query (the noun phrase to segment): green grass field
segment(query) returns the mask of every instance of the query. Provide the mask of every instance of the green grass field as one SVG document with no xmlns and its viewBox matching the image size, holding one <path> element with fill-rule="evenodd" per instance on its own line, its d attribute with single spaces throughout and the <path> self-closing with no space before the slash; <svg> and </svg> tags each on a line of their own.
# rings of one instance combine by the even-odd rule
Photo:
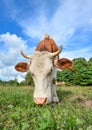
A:
<svg viewBox="0 0 92 130">
<path fill-rule="evenodd" d="M 65 87 L 57 86 L 57 93 L 59 97 L 60 101 L 60 103 L 59 104 L 55 104 L 49 103 L 51 104 L 41 106 L 35 105 L 33 101 L 33 87 L 0 87 L 0 130 L 92 130 L 92 87 Z"/>
</svg>

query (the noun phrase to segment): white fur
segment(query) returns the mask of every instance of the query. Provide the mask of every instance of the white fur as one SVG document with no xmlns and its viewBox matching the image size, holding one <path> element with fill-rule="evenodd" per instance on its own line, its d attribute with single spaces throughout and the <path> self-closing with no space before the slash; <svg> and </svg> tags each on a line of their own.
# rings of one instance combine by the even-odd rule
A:
<svg viewBox="0 0 92 130">
<path fill-rule="evenodd" d="M 31 58 L 31 64 L 27 66 L 29 66 L 29 71 L 31 72 L 34 82 L 35 86 L 34 93 L 34 98 L 47 98 L 47 102 L 58 102 L 59 100 L 57 96 L 56 89 L 55 83 L 54 85 L 53 83 L 53 79 L 57 78 L 56 77 L 56 68 L 52 62 L 52 58 L 49 52 L 42 52 L 36 51 L 38 52 L 35 52 Z"/>
</svg>

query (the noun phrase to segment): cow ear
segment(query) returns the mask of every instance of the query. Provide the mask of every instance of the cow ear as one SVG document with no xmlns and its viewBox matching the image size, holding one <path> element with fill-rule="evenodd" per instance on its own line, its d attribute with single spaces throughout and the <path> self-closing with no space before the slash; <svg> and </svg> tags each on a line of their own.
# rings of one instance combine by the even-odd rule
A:
<svg viewBox="0 0 92 130">
<path fill-rule="evenodd" d="M 15 67 L 16 70 L 22 72 L 26 72 L 28 69 L 28 63 L 26 62 L 20 62 L 16 64 Z"/>
<path fill-rule="evenodd" d="M 70 69 L 70 68 L 72 65 L 72 61 L 66 58 L 63 58 L 59 59 L 56 61 L 55 62 L 56 67 L 63 70 L 64 69 Z"/>
</svg>

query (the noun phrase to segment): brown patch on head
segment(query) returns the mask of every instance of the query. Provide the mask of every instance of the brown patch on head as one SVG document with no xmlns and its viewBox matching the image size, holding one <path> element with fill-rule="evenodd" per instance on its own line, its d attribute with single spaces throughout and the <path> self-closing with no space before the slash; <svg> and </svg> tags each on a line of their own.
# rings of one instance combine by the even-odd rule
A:
<svg viewBox="0 0 92 130">
<path fill-rule="evenodd" d="M 54 40 L 51 38 L 50 37 L 47 33 L 44 37 L 44 39 L 43 39 L 39 42 L 37 48 L 36 46 L 36 51 L 42 51 L 55 52 L 59 49 L 58 48 Z"/>
</svg>

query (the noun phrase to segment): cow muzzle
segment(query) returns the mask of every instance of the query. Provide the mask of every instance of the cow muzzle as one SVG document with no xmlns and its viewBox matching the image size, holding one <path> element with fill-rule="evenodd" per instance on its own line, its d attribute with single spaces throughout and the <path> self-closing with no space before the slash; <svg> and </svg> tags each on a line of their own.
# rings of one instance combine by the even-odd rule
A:
<svg viewBox="0 0 92 130">
<path fill-rule="evenodd" d="M 39 105 L 42 105 L 47 103 L 47 98 L 34 98 L 34 102 Z"/>
</svg>

